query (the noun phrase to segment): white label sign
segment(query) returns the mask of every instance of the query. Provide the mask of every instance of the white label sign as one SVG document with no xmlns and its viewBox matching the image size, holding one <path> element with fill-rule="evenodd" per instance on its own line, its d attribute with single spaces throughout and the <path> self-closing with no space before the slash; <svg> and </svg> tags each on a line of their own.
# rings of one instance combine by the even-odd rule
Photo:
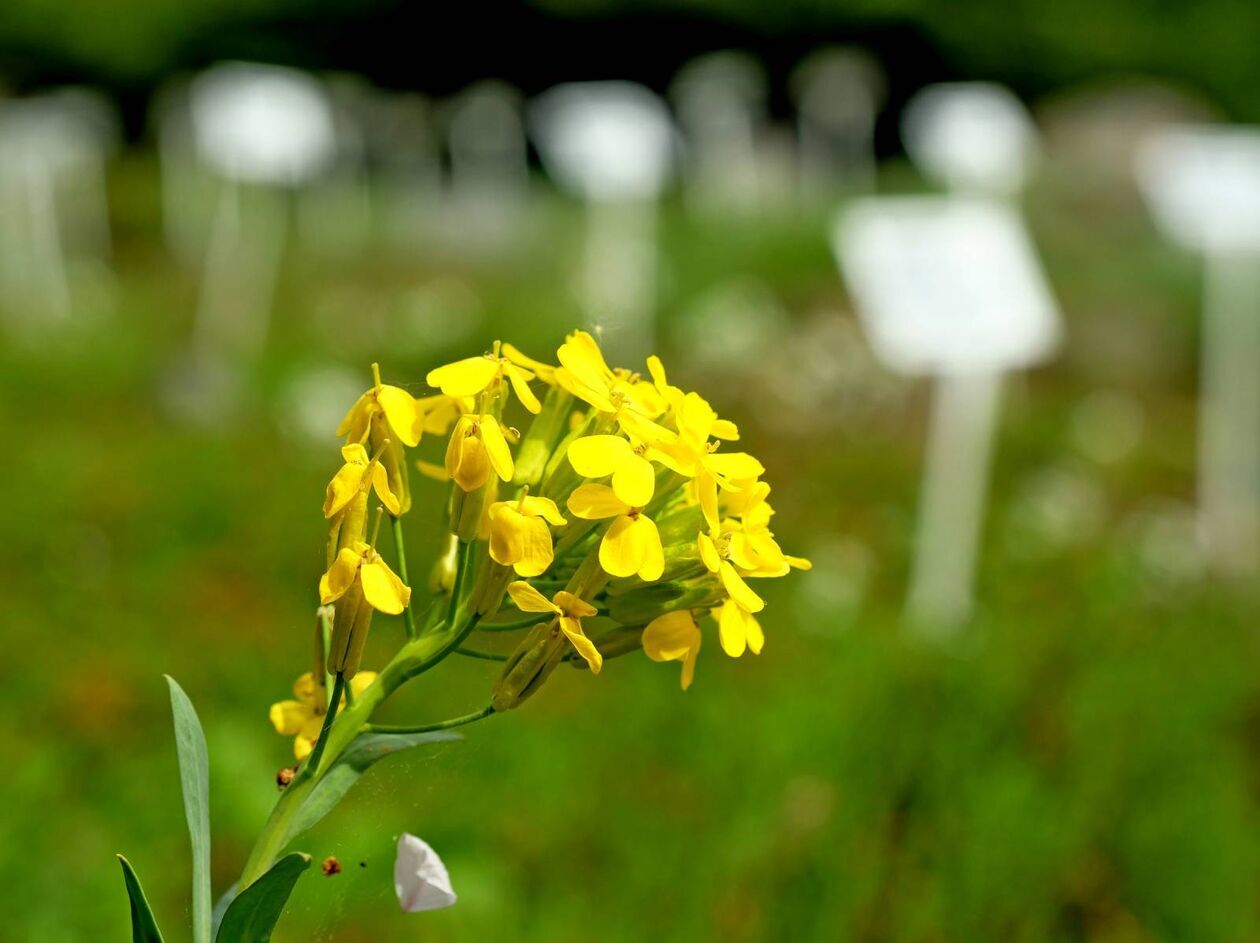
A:
<svg viewBox="0 0 1260 943">
<path fill-rule="evenodd" d="M 644 200 L 656 198 L 669 179 L 675 146 L 675 133 L 668 109 L 654 93 L 642 86 L 626 82 L 595 82 L 562 84 L 548 91 L 535 102 L 531 110 L 531 126 L 548 173 L 563 187 L 593 201 Z"/>
<path fill-rule="evenodd" d="M 911 375 L 1011 369 L 1042 361 L 1052 354 L 1061 338 L 1060 315 L 1022 221 L 1010 207 L 1000 202 L 958 197 L 897 197 L 860 200 L 839 216 L 833 232 L 833 246 L 857 310 L 876 355 L 891 368 Z"/>
<path fill-rule="evenodd" d="M 1138 152 L 1135 168 L 1139 185 L 1152 210 L 1156 223 L 1170 240 L 1197 251 L 1231 250 L 1260 251 L 1260 129 L 1233 127 L 1182 127 L 1165 128 L 1148 138 Z"/>
</svg>

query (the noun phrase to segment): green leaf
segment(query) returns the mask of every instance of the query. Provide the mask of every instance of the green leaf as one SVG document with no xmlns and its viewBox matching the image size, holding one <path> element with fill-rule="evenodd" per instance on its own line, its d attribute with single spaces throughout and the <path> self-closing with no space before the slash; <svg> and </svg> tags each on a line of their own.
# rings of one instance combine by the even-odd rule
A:
<svg viewBox="0 0 1260 943">
<path fill-rule="evenodd" d="M 192 859 L 192 906 L 194 943 L 211 943 L 210 835 L 208 804 L 208 754 L 204 734 L 196 712 L 189 698 L 173 678 L 167 676 L 171 702 L 184 805 L 191 843 Z"/>
<path fill-rule="evenodd" d="M 355 738 L 313 789 L 292 821 L 285 838 L 285 844 L 316 824 L 339 802 L 364 772 L 374 764 L 385 757 L 401 751 L 426 744 L 458 741 L 463 739 L 462 735 L 448 731 L 431 731 L 411 734 L 364 733 Z"/>
<path fill-rule="evenodd" d="M 291 853 L 274 864 L 270 870 L 239 894 L 226 909 L 215 943 L 267 943 L 297 881 L 311 864 L 311 856 L 299 853 Z"/>
<path fill-rule="evenodd" d="M 125 857 L 117 855 L 122 869 L 126 888 L 129 898 L 133 938 L 133 943 L 162 943 L 162 938 L 149 905 L 133 868 Z"/>
</svg>

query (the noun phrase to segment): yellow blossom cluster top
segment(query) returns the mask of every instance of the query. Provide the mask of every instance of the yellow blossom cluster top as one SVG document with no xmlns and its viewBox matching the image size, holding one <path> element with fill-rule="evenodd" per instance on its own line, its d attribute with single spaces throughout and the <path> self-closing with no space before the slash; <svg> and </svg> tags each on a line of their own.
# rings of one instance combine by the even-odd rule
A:
<svg viewBox="0 0 1260 943">
<path fill-rule="evenodd" d="M 524 632 L 494 687 L 492 709 L 509 710 L 534 693 L 562 660 L 598 673 L 606 659 L 641 649 L 654 661 L 681 661 L 684 690 L 692 680 L 706 622 L 715 622 L 721 648 L 731 657 L 760 652 L 765 638 L 758 618 L 765 602 L 749 583 L 809 567 L 808 561 L 783 553 L 771 530 L 773 511 L 761 461 L 729 446 L 740 438 L 736 424 L 719 417 L 703 397 L 670 384 L 659 357 L 648 357 L 645 374 L 609 366 L 592 335 L 576 330 L 558 347 L 555 364 L 534 360 L 508 344 L 496 343 L 491 352 L 436 368 L 425 379 L 433 394 L 417 397 L 401 387 L 376 382 L 352 407 L 340 426 L 343 465 L 329 484 L 323 512 L 328 522 L 327 570 L 319 584 L 320 602 L 332 612 L 316 645 L 317 671 L 303 682 L 299 700 L 272 709 L 277 730 L 299 737 L 299 751 L 309 748 L 313 712 L 322 702 L 312 683 L 356 676 L 373 612 L 404 615 L 409 640 L 440 635 L 457 652 L 473 632 Z M 408 469 L 448 481 L 449 526 L 421 608 L 407 578 L 401 521 L 413 502 Z M 407 455 L 427 437 L 447 436 L 442 464 Z M 381 513 L 388 513 L 393 531 L 395 568 L 377 550 Z"/>
</svg>

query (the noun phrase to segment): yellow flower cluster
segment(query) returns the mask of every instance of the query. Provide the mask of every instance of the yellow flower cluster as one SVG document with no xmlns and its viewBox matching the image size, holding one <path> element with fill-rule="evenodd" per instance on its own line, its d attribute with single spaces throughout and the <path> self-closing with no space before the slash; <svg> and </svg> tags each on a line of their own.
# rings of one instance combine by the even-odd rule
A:
<svg viewBox="0 0 1260 943">
<path fill-rule="evenodd" d="M 533 360 L 509 344 L 432 370 L 425 379 L 437 392 L 422 398 L 376 379 L 341 422 L 343 465 L 329 484 L 323 512 L 329 523 L 327 570 L 320 583 L 320 602 L 335 606 L 331 632 L 321 653 L 329 676 L 355 677 L 372 612 L 407 613 L 409 631 L 526 631 L 494 688 L 493 708 L 510 709 L 535 692 L 560 661 L 570 660 L 597 673 L 608 658 L 641 648 L 652 660 L 682 662 L 682 688 L 691 684 L 706 622 L 713 620 L 722 649 L 731 657 L 760 652 L 765 638 L 758 617 L 765 603 L 749 581 L 780 576 L 809 562 L 783 553 L 770 528 L 772 514 L 762 463 L 746 452 L 721 448 L 740 439 L 736 424 L 719 417 L 703 396 L 672 386 L 658 357 L 649 357 L 645 374 L 609 366 L 593 336 L 576 330 L 558 347 L 555 365 Z M 418 447 L 425 435 L 448 435 L 442 465 L 416 461 L 422 473 L 450 481 L 449 535 L 430 586 L 436 597 L 428 609 L 460 624 L 428 619 L 416 630 L 400 542 L 396 574 L 375 549 L 376 534 L 368 535 L 370 497 L 373 493 L 396 524 L 411 506 L 407 450 Z M 297 707 L 273 708 L 277 730 L 297 731 Z M 522 433 L 504 416 L 514 398 L 530 420 Z"/>
</svg>

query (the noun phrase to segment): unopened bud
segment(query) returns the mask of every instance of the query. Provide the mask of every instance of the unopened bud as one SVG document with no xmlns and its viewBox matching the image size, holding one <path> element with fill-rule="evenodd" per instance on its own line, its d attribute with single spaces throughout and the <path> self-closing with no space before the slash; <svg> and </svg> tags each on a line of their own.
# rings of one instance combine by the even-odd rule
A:
<svg viewBox="0 0 1260 943">
<path fill-rule="evenodd" d="M 493 691 L 491 703 L 495 710 L 499 712 L 510 710 L 520 705 L 539 689 L 562 659 L 567 642 L 559 627 L 558 620 L 552 619 L 533 628 L 509 659 Z"/>
<path fill-rule="evenodd" d="M 557 441 L 565 434 L 568 410 L 573 396 L 557 385 L 550 388 L 542 403 L 541 410 L 534 418 L 518 449 L 515 464 L 514 484 L 536 487 L 543 477 Z"/>
<path fill-rule="evenodd" d="M 341 673 L 348 682 L 358 670 L 374 610 L 364 597 L 360 583 L 356 581 L 336 603 L 333 629 L 327 664 L 329 674 Z"/>
</svg>

